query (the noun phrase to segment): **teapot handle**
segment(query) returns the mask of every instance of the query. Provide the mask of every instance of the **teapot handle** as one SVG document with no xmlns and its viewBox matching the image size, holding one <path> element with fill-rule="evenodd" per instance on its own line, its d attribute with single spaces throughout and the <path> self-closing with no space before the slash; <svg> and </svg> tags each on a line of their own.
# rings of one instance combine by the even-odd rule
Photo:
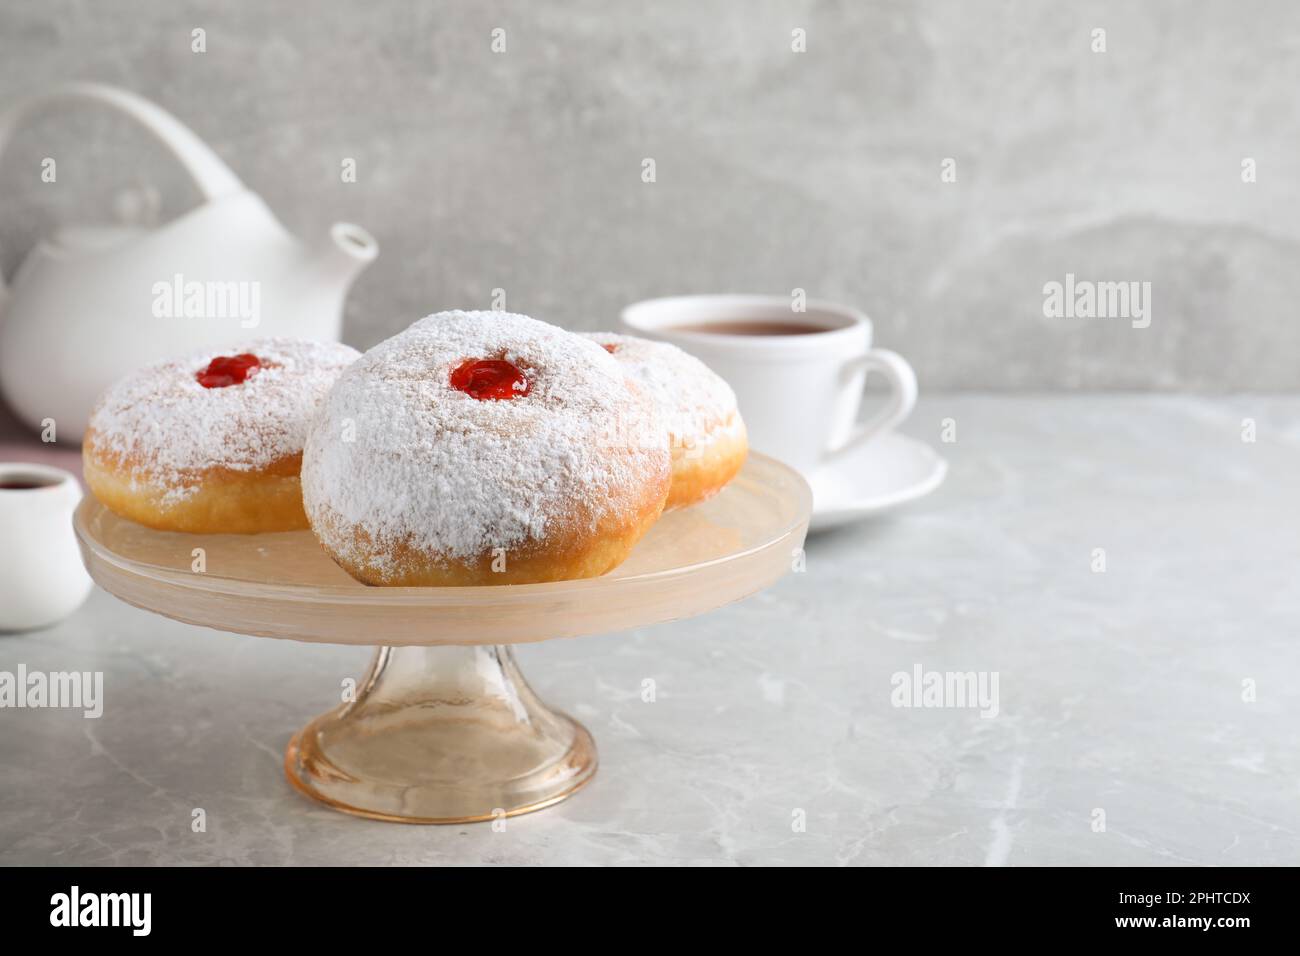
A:
<svg viewBox="0 0 1300 956">
<path fill-rule="evenodd" d="M 203 141 L 173 116 L 155 104 L 126 90 L 98 83 L 75 83 L 62 86 L 23 101 L 0 116 L 0 155 L 4 151 L 15 128 L 26 119 L 50 106 L 71 102 L 88 101 L 111 107 L 136 121 L 156 138 L 177 160 L 189 175 L 204 198 L 210 201 L 245 189 L 243 183 Z M 4 290 L 3 276 L 0 275 L 0 295 Z"/>
</svg>

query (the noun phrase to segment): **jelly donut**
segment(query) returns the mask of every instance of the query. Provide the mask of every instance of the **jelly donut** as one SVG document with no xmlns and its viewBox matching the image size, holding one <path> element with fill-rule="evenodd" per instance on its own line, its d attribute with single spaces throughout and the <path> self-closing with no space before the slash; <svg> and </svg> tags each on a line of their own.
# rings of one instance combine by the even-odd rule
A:
<svg viewBox="0 0 1300 956">
<path fill-rule="evenodd" d="M 674 345 L 626 335 L 600 332 L 584 334 L 611 353 L 634 383 L 658 405 L 669 434 L 673 463 L 672 483 L 666 509 L 689 506 L 711 497 L 735 477 L 744 463 L 748 450 L 746 430 L 732 388 L 702 362 Z"/>
<path fill-rule="evenodd" d="M 652 402 L 631 387 L 616 361 L 592 341 L 525 316 L 499 312 L 450 312 L 430 315 L 366 353 L 340 377 L 310 429 L 303 462 L 304 503 L 314 531 L 333 559 L 362 583 L 389 586 L 451 586 L 531 583 L 598 576 L 617 566 L 661 513 L 670 485 L 670 458 L 666 436 Z"/>
<path fill-rule="evenodd" d="M 92 413 L 83 446 L 84 474 L 91 492 L 114 513 L 156 529 L 200 533 L 249 533 L 306 529 L 299 474 L 309 421 L 340 372 L 360 355 L 346 345 L 277 338 L 251 342 L 239 349 L 207 352 L 184 359 L 155 364 L 136 371 L 109 388 Z"/>
</svg>

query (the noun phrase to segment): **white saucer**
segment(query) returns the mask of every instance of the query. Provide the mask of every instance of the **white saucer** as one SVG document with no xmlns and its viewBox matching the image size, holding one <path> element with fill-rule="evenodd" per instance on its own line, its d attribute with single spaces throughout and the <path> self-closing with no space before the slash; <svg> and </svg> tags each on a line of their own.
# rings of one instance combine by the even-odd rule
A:
<svg viewBox="0 0 1300 956">
<path fill-rule="evenodd" d="M 808 477 L 815 500 L 809 531 L 820 531 L 866 518 L 928 494 L 942 483 L 948 468 L 947 462 L 925 443 L 892 431 L 846 453 L 831 464 L 824 465 Z"/>
</svg>

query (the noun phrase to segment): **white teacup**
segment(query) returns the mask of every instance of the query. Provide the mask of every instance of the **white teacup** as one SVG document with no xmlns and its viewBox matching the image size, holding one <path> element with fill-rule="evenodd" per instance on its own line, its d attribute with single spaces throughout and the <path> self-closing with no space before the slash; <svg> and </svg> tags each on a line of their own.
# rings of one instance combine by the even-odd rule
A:
<svg viewBox="0 0 1300 956">
<path fill-rule="evenodd" d="M 93 584 L 84 567 L 72 523 L 73 514 L 83 495 L 77 480 L 71 473 L 45 465 L 22 463 L 0 463 L 0 541 L 5 542 L 0 551 L 0 631 L 27 630 L 51 625 L 75 611 L 86 598 Z"/>
<path fill-rule="evenodd" d="M 912 412 L 917 396 L 916 376 L 907 361 L 892 351 L 872 348 L 872 321 L 855 308 L 809 300 L 804 311 L 793 311 L 790 298 L 755 295 L 697 295 L 646 300 L 629 306 L 621 314 L 622 325 L 632 334 L 670 342 L 698 357 L 734 387 L 752 446 L 807 473 L 898 425 Z M 879 371 L 890 384 L 890 394 L 883 407 L 865 422 L 856 421 L 868 373 Z"/>
</svg>

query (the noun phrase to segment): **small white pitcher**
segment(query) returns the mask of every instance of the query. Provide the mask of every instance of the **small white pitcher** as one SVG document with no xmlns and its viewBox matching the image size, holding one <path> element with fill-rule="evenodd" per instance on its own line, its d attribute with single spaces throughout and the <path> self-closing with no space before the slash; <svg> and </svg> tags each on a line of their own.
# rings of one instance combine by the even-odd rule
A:
<svg viewBox="0 0 1300 956">
<path fill-rule="evenodd" d="M 55 624 L 76 610 L 84 601 L 93 585 L 82 562 L 72 522 L 73 513 L 82 498 L 81 486 L 71 473 L 51 466 L 26 463 L 0 463 L 0 631 L 30 630 Z"/>
</svg>

